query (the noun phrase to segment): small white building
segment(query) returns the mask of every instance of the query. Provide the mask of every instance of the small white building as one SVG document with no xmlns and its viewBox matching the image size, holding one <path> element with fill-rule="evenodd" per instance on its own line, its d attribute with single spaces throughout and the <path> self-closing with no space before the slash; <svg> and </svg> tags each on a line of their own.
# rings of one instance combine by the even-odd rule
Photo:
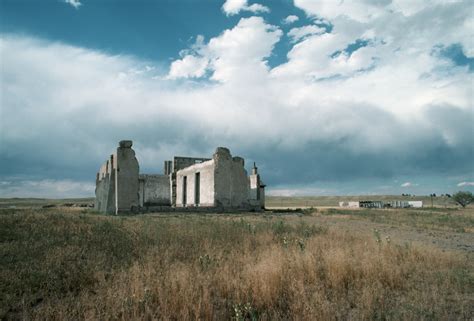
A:
<svg viewBox="0 0 474 321">
<path fill-rule="evenodd" d="M 339 206 L 341 207 L 350 208 L 359 208 L 360 206 L 359 207 L 359 202 L 357 201 L 346 201 L 342 202 L 339 202 Z"/>
<path fill-rule="evenodd" d="M 418 208 L 422 208 L 423 206 L 423 201 L 408 201 L 409 207 Z"/>
<path fill-rule="evenodd" d="M 409 207 L 418 208 L 423 208 L 423 201 L 401 201 L 395 200 L 397 201 L 389 201 L 385 202 L 381 201 L 347 201 L 339 202 L 339 207 L 350 208 L 362 208 L 360 207 L 367 208 L 411 208 Z"/>
</svg>

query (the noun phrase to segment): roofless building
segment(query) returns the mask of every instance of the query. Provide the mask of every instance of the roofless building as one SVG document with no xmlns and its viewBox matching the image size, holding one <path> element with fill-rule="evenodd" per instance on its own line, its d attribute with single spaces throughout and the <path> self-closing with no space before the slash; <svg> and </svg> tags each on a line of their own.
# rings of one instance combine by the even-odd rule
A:
<svg viewBox="0 0 474 321">
<path fill-rule="evenodd" d="M 164 161 L 164 174 L 140 174 L 138 161 L 132 148 L 133 143 L 129 139 L 120 142 L 116 152 L 101 166 L 96 178 L 96 195 L 95 208 L 101 212 L 116 214 L 124 212 L 137 212 L 153 210 L 167 210 L 179 208 L 186 209 L 190 208 L 208 210 L 263 210 L 265 203 L 265 188 L 254 162 L 251 174 L 246 174 L 244 158 L 233 156 L 226 147 L 218 147 L 211 158 L 180 157 L 176 155 L 172 161 Z"/>
</svg>

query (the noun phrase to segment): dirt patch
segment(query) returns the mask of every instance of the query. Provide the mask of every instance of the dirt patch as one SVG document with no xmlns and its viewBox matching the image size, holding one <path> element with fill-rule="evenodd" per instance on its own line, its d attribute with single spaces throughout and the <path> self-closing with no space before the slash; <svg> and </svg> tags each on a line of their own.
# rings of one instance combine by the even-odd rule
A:
<svg viewBox="0 0 474 321">
<path fill-rule="evenodd" d="M 452 250 L 464 252 L 474 256 L 474 233 L 471 233 L 469 228 L 465 233 L 446 231 L 429 230 L 405 226 L 398 226 L 390 224 L 378 223 L 365 220 L 354 219 L 349 215 L 325 216 L 327 215 L 315 215 L 314 218 L 318 223 L 353 233 L 368 234 L 379 235 L 382 241 L 386 241 L 388 239 L 392 242 L 402 245 L 409 244 L 414 244 L 437 247 L 443 250 Z"/>
</svg>

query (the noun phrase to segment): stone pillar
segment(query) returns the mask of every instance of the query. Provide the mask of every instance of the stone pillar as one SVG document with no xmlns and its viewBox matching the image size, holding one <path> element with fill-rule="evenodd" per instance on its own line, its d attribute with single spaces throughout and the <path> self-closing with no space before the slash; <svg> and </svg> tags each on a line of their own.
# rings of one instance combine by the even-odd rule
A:
<svg viewBox="0 0 474 321">
<path fill-rule="evenodd" d="M 115 174 L 115 214 L 122 212 L 129 212 L 134 210 L 138 210 L 139 204 L 139 167 L 137 159 L 136 159 L 134 150 L 131 148 L 134 143 L 130 140 L 124 140 L 119 143 L 116 154 L 116 158 L 115 160 L 117 165 L 113 170 Z"/>
</svg>

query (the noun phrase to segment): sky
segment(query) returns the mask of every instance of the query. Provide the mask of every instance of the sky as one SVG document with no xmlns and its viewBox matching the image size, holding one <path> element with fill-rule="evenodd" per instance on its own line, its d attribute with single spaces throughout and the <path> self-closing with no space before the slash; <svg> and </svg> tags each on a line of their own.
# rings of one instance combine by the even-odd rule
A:
<svg viewBox="0 0 474 321">
<path fill-rule="evenodd" d="M 441 194 L 474 189 L 474 2 L 437 0 L 362 0 L 358 1 L 280 0 L 0 0 L 0 197 L 47 197 L 54 198 L 94 196 L 96 171 L 123 139 L 132 139 L 142 173 L 162 173 L 164 160 L 179 156 L 209 157 L 219 145 L 228 147 L 234 156 L 245 157 L 248 171 L 255 160 L 270 195 L 300 195 Z"/>
</svg>

